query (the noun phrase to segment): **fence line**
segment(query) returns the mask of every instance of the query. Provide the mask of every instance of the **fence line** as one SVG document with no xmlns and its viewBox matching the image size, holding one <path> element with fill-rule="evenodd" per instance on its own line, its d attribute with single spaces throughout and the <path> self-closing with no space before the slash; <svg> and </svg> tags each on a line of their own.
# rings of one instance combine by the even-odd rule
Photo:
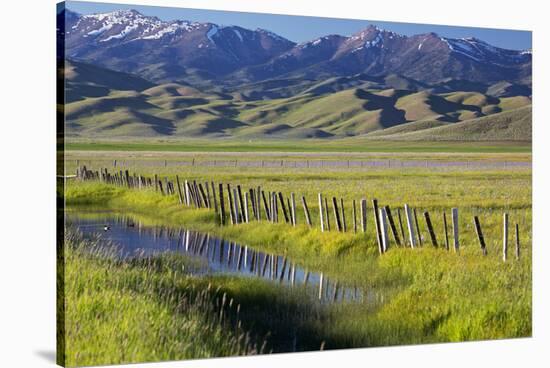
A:
<svg viewBox="0 0 550 368">
<path fill-rule="evenodd" d="M 265 192 L 261 187 L 244 189 L 239 185 L 233 185 L 229 183 L 218 183 L 218 194 L 215 183 L 207 181 L 203 183 L 188 179 L 181 180 L 176 174 L 175 181 L 170 181 L 167 177 L 161 178 L 156 174 L 152 177 L 130 174 L 129 170 L 120 170 L 110 173 L 106 167 L 96 171 L 79 166 L 76 171 L 76 179 L 84 181 L 99 181 L 103 183 L 140 190 L 146 188 L 154 190 L 164 196 L 176 195 L 181 206 L 210 209 L 219 215 L 219 222 L 221 226 L 227 225 L 227 216 L 231 225 L 262 221 L 261 210 L 261 203 L 263 203 L 265 220 L 273 223 L 284 222 L 291 226 L 297 226 L 296 205 L 295 192 L 290 193 L 290 198 L 281 192 Z M 390 232 L 395 246 L 415 248 L 423 246 L 422 235 L 417 214 L 417 209 L 405 204 L 404 209 L 408 239 L 406 239 L 400 209 L 397 212 L 403 243 L 401 243 L 397 227 L 389 205 L 379 206 L 378 199 L 372 199 L 372 210 L 374 218 L 374 230 L 380 255 L 386 253 L 391 245 Z M 355 200 L 352 201 L 353 227 L 347 228 L 343 198 L 332 197 L 332 210 L 335 222 L 335 231 L 344 233 L 349 232 L 357 233 L 357 225 Z M 318 193 L 319 226 L 321 232 L 331 232 L 329 202 L 324 194 Z M 451 224 L 454 253 L 459 253 L 459 217 L 458 208 L 451 208 Z M 508 258 L 509 213 L 504 213 L 502 260 L 506 262 Z M 432 247 L 439 248 L 435 229 L 428 211 L 424 211 L 423 215 Z M 479 241 L 482 254 L 487 255 L 486 243 L 478 216 L 474 216 L 475 234 Z M 367 200 L 363 197 L 360 201 L 360 220 L 362 233 L 367 233 Z M 300 195 L 304 211 L 305 223 L 309 228 L 313 228 L 312 217 L 305 197 Z M 446 251 L 450 249 L 446 214 L 444 210 L 443 215 L 443 231 Z M 516 259 L 520 259 L 520 243 L 519 226 L 515 223 L 515 251 Z M 226 185 L 227 199 L 224 195 L 224 185 Z M 279 211 L 283 216 L 279 218 Z"/>
<path fill-rule="evenodd" d="M 531 161 L 510 161 L 488 160 L 466 160 L 458 161 L 436 160 L 394 160 L 390 159 L 370 160 L 324 160 L 320 159 L 304 160 L 252 160 L 238 159 L 230 160 L 226 159 L 220 160 L 200 160 L 194 158 L 187 160 L 76 160 L 76 166 L 94 163 L 103 166 L 108 166 L 114 168 L 153 167 L 238 167 L 289 168 L 294 168 L 311 169 L 328 167 L 333 168 L 386 168 L 390 169 L 405 168 L 469 168 L 473 169 L 486 168 L 502 169 L 531 168 L 532 164 Z"/>
</svg>

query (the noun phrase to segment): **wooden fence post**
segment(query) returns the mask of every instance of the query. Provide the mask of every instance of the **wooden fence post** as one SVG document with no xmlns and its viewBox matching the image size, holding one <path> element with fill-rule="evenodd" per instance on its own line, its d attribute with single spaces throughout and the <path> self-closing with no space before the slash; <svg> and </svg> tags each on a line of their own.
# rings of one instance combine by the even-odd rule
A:
<svg viewBox="0 0 550 368">
<path fill-rule="evenodd" d="M 306 221 L 309 227 L 313 226 L 312 225 L 312 224 L 308 207 L 306 200 L 304 196 L 301 197 L 304 210 Z"/>
<path fill-rule="evenodd" d="M 198 183 L 198 185 L 199 191 L 203 201 L 204 205 L 204 207 L 209 208 L 209 204 L 208 199 L 204 190 L 202 183 Z"/>
<path fill-rule="evenodd" d="M 204 184 L 204 186 L 206 194 L 207 208 L 211 209 L 212 207 L 211 199 L 210 195 L 209 184 L 207 181 Z"/>
<path fill-rule="evenodd" d="M 443 212 L 443 221 L 444 231 L 445 243 L 445 247 L 447 251 L 450 249 L 449 245 L 448 232 L 448 228 L 447 223 L 446 214 L 447 213 Z"/>
<path fill-rule="evenodd" d="M 372 200 L 375 224 L 377 239 L 378 246 L 380 253 L 383 253 L 383 248 L 381 232 L 381 228 L 379 214 L 378 202 L 376 198 Z"/>
<path fill-rule="evenodd" d="M 219 183 L 219 187 L 218 191 L 220 204 L 220 221 L 222 226 L 225 225 L 226 221 L 225 209 L 223 193 L 223 183 Z"/>
<path fill-rule="evenodd" d="M 329 231 L 331 230 L 330 223 L 329 210 L 328 201 L 326 197 L 325 196 L 324 201 L 325 217 L 326 223 L 326 227 L 327 231 Z"/>
<path fill-rule="evenodd" d="M 320 224 L 321 232 L 324 232 L 325 228 L 324 225 L 324 221 L 323 216 L 324 218 L 323 201 L 322 194 L 320 193 L 318 193 L 319 211 L 320 220 Z"/>
<path fill-rule="evenodd" d="M 503 261 L 505 262 L 507 261 L 508 245 L 508 236 L 509 218 L 508 213 L 504 213 L 503 216 L 503 252 L 502 257 L 503 255 Z"/>
<path fill-rule="evenodd" d="M 271 213 L 269 209 L 269 207 L 265 194 L 265 193 L 262 189 L 261 194 L 263 201 L 265 211 L 266 215 L 266 218 L 269 222 L 271 219 Z"/>
<path fill-rule="evenodd" d="M 176 182 L 178 193 L 179 203 L 182 204 L 183 204 L 183 197 L 181 188 L 180 183 L 179 177 L 180 176 L 176 175 Z M 140 182 L 141 184 L 141 181 Z"/>
<path fill-rule="evenodd" d="M 367 200 L 365 199 L 361 199 L 360 203 L 361 227 L 363 233 L 365 233 L 367 230 L 367 213 L 366 215 L 367 209 Z"/>
<path fill-rule="evenodd" d="M 486 246 L 484 238 L 479 220 L 478 216 L 474 216 L 474 222 L 475 228 L 483 255 L 486 256 L 487 254 Z"/>
<path fill-rule="evenodd" d="M 237 224 L 243 221 L 244 216 L 241 217 L 239 206 L 238 190 L 235 188 L 233 188 L 233 200 L 234 204 L 235 222 Z"/>
<path fill-rule="evenodd" d="M 287 198 L 286 202 L 289 213 L 289 220 L 292 224 L 293 220 L 291 209 L 291 205 L 290 200 L 291 199 Z"/>
<path fill-rule="evenodd" d="M 519 226 L 516 222 L 515 227 L 516 247 L 516 259 L 519 260 L 520 258 L 520 243 L 519 230 Z"/>
<path fill-rule="evenodd" d="M 245 215 L 244 218 L 246 223 L 249 223 L 249 210 L 248 206 L 249 198 L 249 193 L 247 192 L 245 192 L 244 201 L 244 211 Z"/>
<path fill-rule="evenodd" d="M 455 252 L 459 252 L 459 233 L 458 212 L 458 208 L 452 208 L 451 210 L 452 224 L 453 230 L 454 248 Z"/>
<path fill-rule="evenodd" d="M 296 210 L 295 195 L 292 191 L 291 193 L 291 209 L 292 225 L 295 226 L 296 226 L 297 221 L 296 220 Z"/>
<path fill-rule="evenodd" d="M 257 221 L 260 221 L 261 219 L 261 196 L 260 198 L 261 192 L 261 188 L 259 185 L 256 190 L 256 199 L 257 217 Z"/>
<path fill-rule="evenodd" d="M 233 201 L 230 184 L 227 184 L 228 200 L 228 208 L 230 215 L 231 224 L 233 225 L 237 223 L 236 222 L 234 211 L 234 206 Z"/>
<path fill-rule="evenodd" d="M 212 196 L 214 205 L 215 213 L 218 213 L 218 206 L 217 199 L 214 182 L 212 180 L 211 182 Z"/>
<path fill-rule="evenodd" d="M 353 225 L 353 229 L 354 233 L 357 233 L 357 221 L 356 206 L 356 202 L 354 199 L 352 202 L 352 209 Z"/>
<path fill-rule="evenodd" d="M 416 228 L 419 245 L 420 246 L 422 246 L 423 245 L 422 238 L 420 230 L 418 221 L 416 208 L 414 208 L 413 211 L 414 215 L 414 219 Z"/>
<path fill-rule="evenodd" d="M 249 188 L 249 191 L 248 191 L 250 198 L 250 202 L 252 209 L 253 212 L 252 215 L 253 218 L 257 218 L 256 200 L 255 197 L 255 191 L 253 188 Z"/>
<path fill-rule="evenodd" d="M 240 214 L 241 223 L 245 217 L 244 208 L 244 204 L 242 192 L 241 187 L 240 185 L 237 185 L 238 200 L 238 206 L 236 207 L 240 207 L 240 212 L 237 213 Z M 237 202 L 236 197 L 235 196 L 235 201 Z"/>
<path fill-rule="evenodd" d="M 388 235 L 387 226 L 388 228 L 387 221 L 387 213 L 385 208 L 380 208 L 379 213 L 380 231 L 382 243 L 382 247 L 379 250 L 380 254 L 382 254 L 386 252 L 389 246 Z"/>
<path fill-rule="evenodd" d="M 424 211 L 424 215 L 428 229 L 431 240 L 433 246 L 437 248 L 438 246 L 437 240 L 429 214 L 430 213 L 426 211 L 425 213 Z"/>
<path fill-rule="evenodd" d="M 412 215 L 411 210 L 408 204 L 405 204 L 404 208 L 406 219 L 407 227 L 409 235 L 409 241 L 411 248 L 415 248 L 416 246 L 416 237 L 414 232 L 414 228 Z"/>
<path fill-rule="evenodd" d="M 342 230 L 342 226 L 339 214 L 338 206 L 337 201 L 335 197 L 332 197 L 333 207 L 333 211 L 335 219 L 336 227 L 337 227 L 337 231 L 341 232 Z"/>
<path fill-rule="evenodd" d="M 284 217 L 286 223 L 289 223 L 289 218 L 285 204 L 284 198 L 282 192 L 278 192 L 278 196 L 281 204 L 281 207 Z"/>
<path fill-rule="evenodd" d="M 390 209 L 389 204 L 384 207 L 386 213 L 390 228 L 391 231 L 395 242 L 397 246 L 401 246 L 401 243 L 399 235 Z"/>
<path fill-rule="evenodd" d="M 344 202 L 342 198 L 340 200 L 341 214 L 342 226 L 343 232 L 347 232 L 347 226 L 346 222 L 345 211 Z"/>
<path fill-rule="evenodd" d="M 184 183 L 185 194 L 186 200 L 186 205 L 189 206 L 191 205 L 190 190 L 188 180 L 185 180 Z"/>
</svg>

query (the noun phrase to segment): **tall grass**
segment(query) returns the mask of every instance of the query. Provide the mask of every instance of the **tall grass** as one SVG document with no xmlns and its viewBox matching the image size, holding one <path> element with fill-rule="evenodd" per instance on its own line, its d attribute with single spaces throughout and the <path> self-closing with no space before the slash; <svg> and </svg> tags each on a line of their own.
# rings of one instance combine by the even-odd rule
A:
<svg viewBox="0 0 550 368">
<path fill-rule="evenodd" d="M 151 190 L 136 191 L 97 183 L 75 183 L 68 185 L 65 195 L 68 205 L 93 205 L 130 214 L 146 224 L 180 227 L 206 232 L 273 253 L 286 255 L 289 260 L 314 271 L 322 271 L 333 280 L 358 287 L 373 298 L 369 303 L 340 304 L 322 307 L 310 299 L 306 299 L 299 289 L 280 288 L 268 282 L 245 278 L 226 277 L 184 278 L 199 290 L 209 283 L 240 306 L 239 321 L 257 347 L 265 340 L 267 351 L 285 351 L 342 348 L 518 337 L 531 336 L 531 171 L 472 171 L 338 172 L 285 172 L 284 181 L 279 171 L 229 170 L 208 170 L 199 168 L 178 173 L 204 181 L 211 180 L 253 187 L 260 185 L 265 189 L 306 195 L 315 222 L 312 230 L 305 226 L 301 209 L 299 215 L 299 227 L 263 222 L 221 227 L 213 211 L 192 209 L 180 205 L 176 196 L 163 196 Z M 375 198 L 393 208 L 408 203 L 422 211 L 429 210 L 441 246 L 443 242 L 441 214 L 453 207 L 460 208 L 460 253 L 430 246 L 424 222 L 419 218 L 425 244 L 419 249 L 391 248 L 384 256 L 378 256 L 371 211 L 368 220 L 368 233 L 319 232 L 314 199 L 318 192 L 345 198 L 346 218 L 351 219 L 350 199 Z M 515 260 L 510 250 L 510 260 L 504 264 L 501 259 L 502 215 L 503 211 L 509 212 L 511 224 L 518 223 L 521 229 L 522 259 Z M 127 268 L 138 275 L 160 272 L 167 288 L 176 283 L 171 275 L 178 269 L 179 261 L 167 267 L 112 264 L 114 268 Z M 472 222 L 472 215 L 480 215 L 489 255 L 482 256 Z M 152 301 L 162 300 L 157 293 L 150 293 Z M 68 257 L 66 263 L 69 268 L 72 260 Z"/>
<path fill-rule="evenodd" d="M 222 294 L 206 285 L 197 286 L 193 279 L 182 272 L 187 261 L 183 258 L 160 257 L 154 260 L 126 261 L 117 260 L 105 245 L 97 242 L 84 239 L 70 230 L 65 239 L 65 337 L 65 362 L 67 366 L 99 365 L 226 356 L 257 353 L 262 349 L 251 342 L 248 334 L 241 328 L 234 329 L 219 311 L 227 306 L 217 306 L 222 299 Z"/>
</svg>

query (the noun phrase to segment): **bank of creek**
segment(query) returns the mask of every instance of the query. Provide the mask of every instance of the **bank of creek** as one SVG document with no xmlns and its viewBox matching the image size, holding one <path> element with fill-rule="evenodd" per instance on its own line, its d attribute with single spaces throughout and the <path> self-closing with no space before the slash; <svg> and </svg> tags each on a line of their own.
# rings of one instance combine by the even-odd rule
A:
<svg viewBox="0 0 550 368">
<path fill-rule="evenodd" d="M 224 240 L 208 234 L 181 228 L 145 225 L 135 217 L 105 210 L 95 210 L 69 209 L 66 216 L 66 223 L 77 228 L 87 238 L 98 238 L 114 245 L 118 257 L 137 257 L 150 256 L 166 252 L 177 252 L 185 255 L 196 261 L 193 267 L 185 271 L 197 276 L 222 274 L 240 277 L 256 277 L 277 284 L 281 287 L 302 287 L 313 300 L 322 304 L 364 302 L 375 302 L 375 294 L 351 285 L 342 285 L 313 270 L 308 270 L 289 260 L 283 255 L 265 253 L 248 246 Z"/>
</svg>

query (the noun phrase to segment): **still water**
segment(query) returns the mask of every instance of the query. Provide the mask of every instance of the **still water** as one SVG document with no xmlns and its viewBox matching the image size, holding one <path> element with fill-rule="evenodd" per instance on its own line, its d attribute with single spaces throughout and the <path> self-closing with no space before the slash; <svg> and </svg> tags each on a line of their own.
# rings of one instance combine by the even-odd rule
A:
<svg viewBox="0 0 550 368">
<path fill-rule="evenodd" d="M 198 265 L 187 271 L 196 275 L 223 274 L 244 277 L 254 277 L 278 284 L 282 287 L 303 287 L 306 292 L 322 303 L 357 302 L 364 301 L 363 291 L 359 288 L 340 284 L 336 281 L 330 280 L 321 273 L 310 271 L 289 260 L 285 256 L 261 252 L 250 247 L 221 239 L 208 234 L 179 228 L 160 226 L 145 226 L 138 220 L 130 216 L 104 211 L 85 212 L 72 210 L 67 212 L 67 223 L 77 227 L 84 236 L 90 238 L 98 238 L 114 245 L 120 257 L 143 257 L 168 252 L 174 252 L 184 254 L 198 261 Z"/>
</svg>

